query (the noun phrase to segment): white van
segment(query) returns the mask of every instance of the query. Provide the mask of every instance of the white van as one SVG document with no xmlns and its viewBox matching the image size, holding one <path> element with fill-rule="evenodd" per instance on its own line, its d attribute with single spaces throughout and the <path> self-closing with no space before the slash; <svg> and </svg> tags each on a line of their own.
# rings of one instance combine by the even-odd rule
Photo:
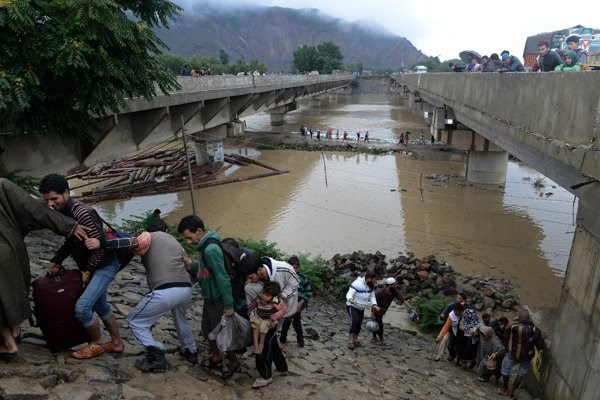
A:
<svg viewBox="0 0 600 400">
<path fill-rule="evenodd" d="M 414 68 L 414 72 L 419 74 L 420 73 L 427 73 L 427 67 L 425 66 L 417 66 Z"/>
</svg>

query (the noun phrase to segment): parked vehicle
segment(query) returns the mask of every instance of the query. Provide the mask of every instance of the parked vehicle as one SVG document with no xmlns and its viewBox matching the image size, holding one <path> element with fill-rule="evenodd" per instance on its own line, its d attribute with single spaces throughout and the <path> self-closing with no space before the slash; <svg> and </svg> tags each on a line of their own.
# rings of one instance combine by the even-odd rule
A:
<svg viewBox="0 0 600 400">
<path fill-rule="evenodd" d="M 417 73 L 427 73 L 427 67 L 425 66 L 417 66 L 414 68 L 414 72 Z"/>
</svg>

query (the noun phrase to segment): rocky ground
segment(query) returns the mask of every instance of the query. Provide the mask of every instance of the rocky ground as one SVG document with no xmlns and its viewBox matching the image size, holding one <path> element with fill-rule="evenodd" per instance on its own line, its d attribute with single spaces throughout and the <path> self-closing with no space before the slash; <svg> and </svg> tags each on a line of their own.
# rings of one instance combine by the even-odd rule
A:
<svg viewBox="0 0 600 400">
<path fill-rule="evenodd" d="M 371 344 L 366 331 L 361 335 L 364 346 L 353 351 L 346 348 L 346 332 L 347 324 L 343 303 L 329 304 L 322 300 L 315 300 L 304 314 L 303 320 L 307 333 L 306 347 L 297 347 L 293 331 L 283 347 L 291 372 L 286 376 L 275 376 L 273 384 L 258 391 L 251 389 L 251 384 L 258 375 L 254 367 L 254 358 L 248 354 L 241 356 L 243 370 L 226 381 L 198 366 L 191 366 L 176 353 L 175 328 L 170 318 L 161 318 L 153 333 L 168 346 L 169 371 L 162 374 L 143 374 L 134 367 L 135 360 L 142 352 L 142 348 L 136 344 L 126 326 L 126 314 L 140 300 L 147 290 L 142 267 L 135 262 L 121 272 L 110 288 L 110 299 L 116 313 L 126 345 L 126 352 L 117 356 L 104 354 L 92 360 L 80 361 L 70 358 L 66 352 L 53 355 L 46 349 L 40 330 L 24 323 L 25 337 L 16 361 L 0 364 L 0 399 L 72 399 L 76 400 L 117 399 L 240 399 L 461 399 L 500 398 L 496 393 L 497 383 L 480 383 L 473 372 L 460 370 L 450 362 L 433 360 L 434 343 L 432 339 L 419 336 L 414 331 L 386 326 L 387 346 Z M 46 261 L 51 257 L 61 239 L 47 234 L 35 234 L 27 238 L 34 277 L 44 274 Z M 196 288 L 189 316 L 195 330 L 199 329 L 202 300 Z M 207 346 L 198 335 L 197 339 L 201 351 L 206 351 Z M 526 392 L 519 391 L 519 399 L 532 399 Z"/>
</svg>

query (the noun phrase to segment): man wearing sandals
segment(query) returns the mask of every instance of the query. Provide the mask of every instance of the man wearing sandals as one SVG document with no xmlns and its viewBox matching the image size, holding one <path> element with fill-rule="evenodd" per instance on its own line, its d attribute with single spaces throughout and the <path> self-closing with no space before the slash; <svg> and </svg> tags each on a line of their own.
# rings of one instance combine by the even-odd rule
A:
<svg viewBox="0 0 600 400">
<path fill-rule="evenodd" d="M 121 339 L 115 317 L 110 306 L 107 301 L 107 288 L 114 278 L 119 269 L 120 264 L 116 253 L 99 249 L 91 251 L 86 248 L 83 242 L 71 236 L 65 240 L 63 245 L 54 256 L 48 266 L 48 275 L 52 276 L 60 272 L 60 266 L 67 257 L 71 256 L 83 274 L 82 278 L 85 290 L 76 303 L 75 312 L 76 319 L 87 329 L 91 339 L 89 344 L 83 348 L 70 354 L 75 358 L 80 359 L 89 359 L 97 356 L 105 352 L 112 353 L 120 353 L 124 351 L 124 344 Z M 38 188 L 47 205 L 64 215 L 73 219 L 79 224 L 88 228 L 87 234 L 89 238 L 103 239 L 102 224 L 97 213 L 93 209 L 70 197 L 68 182 L 65 177 L 57 174 L 50 174 L 42 178 Z M 111 337 L 111 341 L 104 344 L 101 330 L 95 312 L 102 320 Z"/>
<path fill-rule="evenodd" d="M 300 280 L 293 267 L 286 262 L 275 260 L 269 257 L 261 257 L 261 265 L 256 265 L 253 271 L 248 274 L 247 279 L 248 283 L 245 288 L 249 311 L 256 307 L 258 295 L 262 289 L 262 282 L 273 281 L 278 282 L 281 288 L 280 300 L 286 303 L 288 311 L 282 318 L 287 318 L 296 313 L 298 306 L 298 288 Z M 274 363 L 277 370 L 281 375 L 288 375 L 288 365 L 277 339 L 277 326 L 279 321 L 272 320 L 271 327 L 266 335 L 262 352 L 255 357 L 255 364 L 260 377 L 253 383 L 252 388 L 257 389 L 267 386 L 272 383 L 272 364 Z"/>
<path fill-rule="evenodd" d="M 193 263 L 190 272 L 193 279 L 198 279 L 204 301 L 203 306 L 201 326 L 203 335 L 209 343 L 209 356 L 200 362 L 202 367 L 221 370 L 223 378 L 228 379 L 236 372 L 241 372 L 241 364 L 233 351 L 224 353 L 229 362 L 226 369 L 223 369 L 223 360 L 215 340 L 210 340 L 209 335 L 220 323 L 223 316 L 229 317 L 234 315 L 234 302 L 230 277 L 226 269 L 223 251 L 217 243 L 209 243 L 203 250 L 204 254 L 199 257 L 199 261 Z M 218 235 L 215 231 L 206 231 L 202 219 L 194 215 L 188 215 L 181 220 L 178 227 L 178 232 L 191 244 L 196 245 L 198 250 L 202 248 L 205 241 L 211 238 L 221 241 Z"/>
</svg>

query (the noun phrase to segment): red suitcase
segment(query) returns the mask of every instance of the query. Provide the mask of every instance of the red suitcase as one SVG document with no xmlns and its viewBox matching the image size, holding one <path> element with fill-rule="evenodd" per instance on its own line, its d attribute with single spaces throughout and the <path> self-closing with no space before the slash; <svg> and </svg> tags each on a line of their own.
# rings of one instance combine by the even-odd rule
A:
<svg viewBox="0 0 600 400">
<path fill-rule="evenodd" d="M 34 314 L 50 351 L 55 352 L 66 350 L 82 343 L 89 342 L 90 338 L 87 331 L 75 317 L 75 304 L 83 292 L 82 275 L 78 269 L 66 270 L 63 274 L 53 277 L 44 277 L 34 280 L 32 284 L 33 288 Z"/>
</svg>

